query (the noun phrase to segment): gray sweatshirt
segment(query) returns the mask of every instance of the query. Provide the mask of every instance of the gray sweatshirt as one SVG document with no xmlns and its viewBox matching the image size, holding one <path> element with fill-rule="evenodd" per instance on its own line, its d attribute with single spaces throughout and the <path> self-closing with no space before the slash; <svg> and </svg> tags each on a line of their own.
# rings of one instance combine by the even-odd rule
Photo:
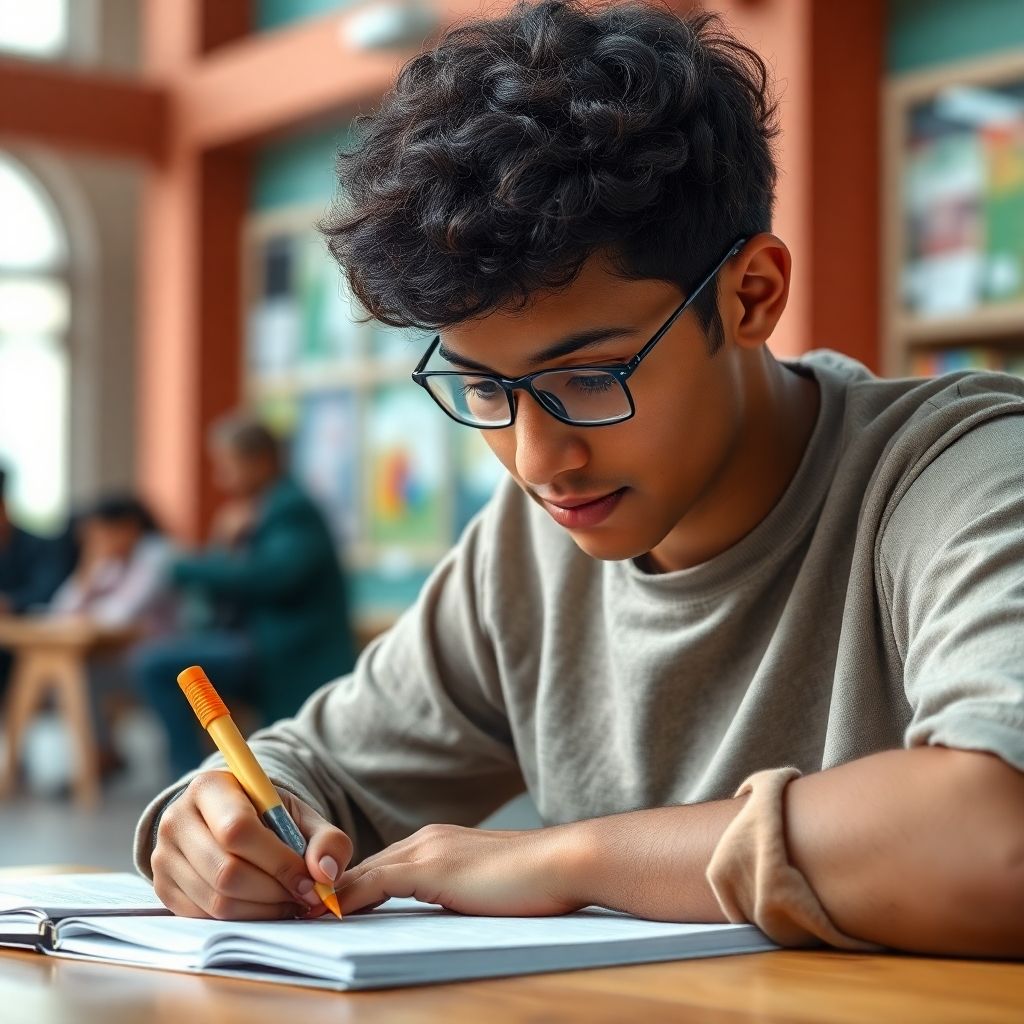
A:
<svg viewBox="0 0 1024 1024">
<path fill-rule="evenodd" d="M 322 686 L 295 715 L 254 734 L 251 745 L 275 782 L 302 798 L 351 836 L 359 860 L 432 821 L 474 825 L 525 787 L 545 823 L 558 823 L 634 809 L 726 798 L 754 770 L 790 764 L 809 774 L 885 749 L 930 744 L 989 751 L 1024 771 L 1024 381 L 1002 374 L 958 373 L 935 379 L 880 379 L 850 358 L 820 349 L 786 365 L 817 378 L 822 392 L 818 419 L 796 474 L 768 516 L 733 547 L 696 567 L 654 575 L 632 562 L 592 560 L 509 478 L 434 571 L 414 606 L 364 650 L 353 673 Z M 156 796 L 138 822 L 135 863 L 147 877 L 157 815 L 191 774 Z M 224 765 L 215 754 L 200 769 Z"/>
</svg>

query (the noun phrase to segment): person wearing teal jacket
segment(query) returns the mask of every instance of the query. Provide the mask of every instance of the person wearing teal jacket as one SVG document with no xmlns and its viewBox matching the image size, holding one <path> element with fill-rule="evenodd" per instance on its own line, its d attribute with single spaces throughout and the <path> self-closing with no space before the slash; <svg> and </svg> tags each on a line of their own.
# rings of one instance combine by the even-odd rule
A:
<svg viewBox="0 0 1024 1024">
<path fill-rule="evenodd" d="M 222 694 L 239 698 L 269 722 L 292 714 L 317 687 L 351 670 L 356 652 L 350 620 L 345 578 L 334 541 L 320 510 L 284 470 L 276 438 L 257 421 L 235 416 L 215 424 L 210 449 L 218 485 L 232 497 L 215 516 L 208 550 L 176 561 L 171 570 L 173 582 L 188 594 L 201 597 L 214 616 L 205 626 L 141 647 L 135 659 L 136 680 L 144 697 L 164 723 L 170 742 L 170 766 L 173 772 L 188 770 L 200 761 L 204 753 L 194 717 L 176 684 L 177 673 L 191 664 L 202 664 Z"/>
</svg>

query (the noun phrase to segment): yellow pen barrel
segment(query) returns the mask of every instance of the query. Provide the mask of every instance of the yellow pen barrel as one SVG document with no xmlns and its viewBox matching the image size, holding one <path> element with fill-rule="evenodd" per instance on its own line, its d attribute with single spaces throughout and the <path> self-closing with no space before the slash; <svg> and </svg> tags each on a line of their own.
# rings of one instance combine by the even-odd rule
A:
<svg viewBox="0 0 1024 1024">
<path fill-rule="evenodd" d="M 255 757 L 230 715 L 222 715 L 209 722 L 207 730 L 240 784 L 262 815 L 282 802 L 280 796 Z"/>
</svg>

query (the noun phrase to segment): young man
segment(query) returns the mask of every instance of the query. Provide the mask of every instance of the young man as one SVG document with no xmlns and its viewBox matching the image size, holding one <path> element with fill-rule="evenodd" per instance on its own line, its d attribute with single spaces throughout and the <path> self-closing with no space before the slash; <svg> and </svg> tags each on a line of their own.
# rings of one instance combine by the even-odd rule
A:
<svg viewBox="0 0 1024 1024">
<path fill-rule="evenodd" d="M 780 941 L 976 954 L 1024 955 L 1024 383 L 1004 375 L 960 374 L 934 380 L 877 380 L 856 362 L 825 350 L 780 362 L 765 347 L 786 305 L 791 257 L 771 229 L 774 115 L 763 62 L 706 12 L 680 19 L 658 7 L 633 4 L 599 10 L 554 0 L 460 28 L 406 66 L 379 113 L 361 121 L 361 143 L 338 161 L 344 199 L 323 229 L 362 304 L 382 321 L 439 330 L 415 377 L 449 416 L 482 431 L 510 477 L 432 576 L 416 605 L 362 655 L 353 674 L 321 688 L 294 718 L 262 731 L 253 744 L 311 841 L 305 861 L 283 849 L 215 758 L 152 802 L 137 830 L 136 861 L 170 909 L 181 915 L 250 918 L 292 915 L 315 881 L 334 881 L 346 913 L 408 894 L 470 914 L 551 915 L 592 903 L 672 920 L 751 919 Z M 525 787 L 547 827 L 519 833 L 468 828 Z"/>
</svg>

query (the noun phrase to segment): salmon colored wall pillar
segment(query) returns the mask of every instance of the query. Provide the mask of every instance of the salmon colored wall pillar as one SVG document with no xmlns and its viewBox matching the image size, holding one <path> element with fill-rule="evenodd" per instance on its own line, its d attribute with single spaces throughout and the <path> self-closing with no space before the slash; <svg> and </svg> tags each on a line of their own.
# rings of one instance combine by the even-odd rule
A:
<svg viewBox="0 0 1024 1024">
<path fill-rule="evenodd" d="M 145 10 L 143 41 L 147 76 L 166 86 L 173 99 L 166 163 L 148 173 L 143 196 L 140 248 L 140 340 L 137 418 L 139 432 L 137 477 L 141 491 L 151 500 L 172 532 L 188 541 L 201 538 L 216 499 L 204 450 L 205 431 L 212 419 L 238 402 L 240 385 L 240 232 L 248 190 L 247 163 L 241 152 L 203 151 L 193 143 L 177 97 L 179 82 L 192 71 L 211 42 L 223 42 L 224 15 L 212 23 L 202 0 L 148 0 Z M 205 0 L 231 7 L 235 0 Z M 215 29 L 216 40 L 206 38 Z"/>
<path fill-rule="evenodd" d="M 788 309 L 770 345 L 777 356 L 794 355 L 815 347 L 830 347 L 854 356 L 876 370 L 879 365 L 879 127 L 884 35 L 884 0 L 860 0 L 856 3 L 827 0 L 714 0 L 706 6 L 722 11 L 744 40 L 766 59 L 775 81 L 782 133 L 776 149 L 780 172 L 774 230 L 792 250 L 794 266 Z"/>
</svg>

